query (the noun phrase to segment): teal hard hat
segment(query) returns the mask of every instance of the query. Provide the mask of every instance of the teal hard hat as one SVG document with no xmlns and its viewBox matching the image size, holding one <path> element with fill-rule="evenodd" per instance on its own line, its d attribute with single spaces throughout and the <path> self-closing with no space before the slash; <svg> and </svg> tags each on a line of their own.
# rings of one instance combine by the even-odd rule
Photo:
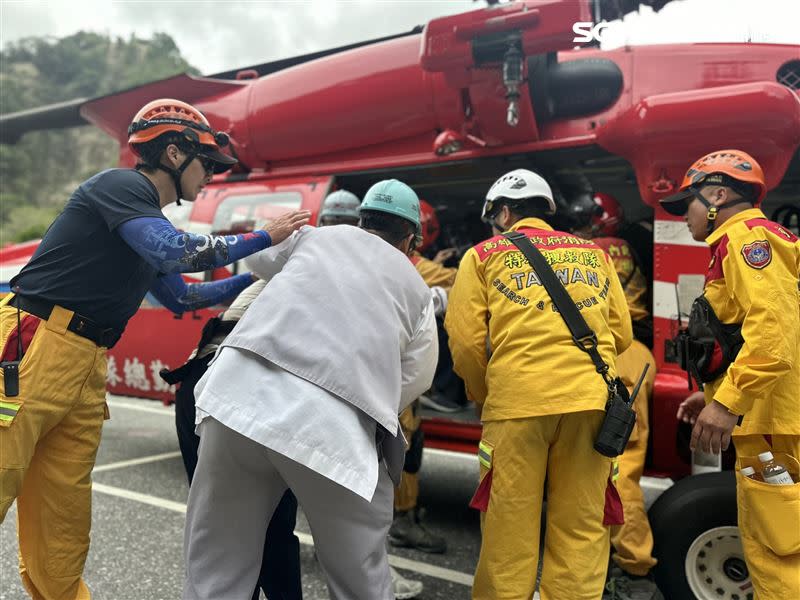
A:
<svg viewBox="0 0 800 600">
<path fill-rule="evenodd" d="M 359 218 L 359 211 L 360 201 L 356 195 L 346 190 L 337 190 L 326 197 L 323 204 L 318 218 L 331 217 L 352 218 L 356 220 Z"/>
<path fill-rule="evenodd" d="M 360 211 L 378 211 L 398 216 L 409 221 L 415 226 L 417 235 L 421 235 L 420 203 L 416 193 L 406 184 L 395 179 L 381 181 L 373 185 L 367 192 L 360 207 Z"/>
</svg>

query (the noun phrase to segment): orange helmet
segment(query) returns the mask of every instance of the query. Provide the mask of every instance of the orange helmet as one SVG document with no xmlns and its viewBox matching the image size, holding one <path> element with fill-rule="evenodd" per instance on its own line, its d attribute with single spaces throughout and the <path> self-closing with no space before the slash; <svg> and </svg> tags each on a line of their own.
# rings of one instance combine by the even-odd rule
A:
<svg viewBox="0 0 800 600">
<path fill-rule="evenodd" d="M 744 198 L 733 202 L 750 202 L 758 207 L 767 193 L 766 183 L 762 168 L 755 159 L 743 151 L 732 149 L 714 151 L 702 157 L 693 164 L 686 173 L 678 193 L 660 200 L 662 207 L 671 214 L 681 216 L 686 213 L 689 200 L 693 197 L 701 197 L 697 192 L 706 185 L 720 185 L 731 188 Z"/>
<path fill-rule="evenodd" d="M 163 98 L 148 103 L 138 111 L 128 129 L 128 145 L 137 156 L 141 156 L 139 146 L 170 132 L 181 134 L 189 144 L 197 147 L 197 154 L 209 159 L 214 163 L 214 173 L 224 172 L 238 161 L 232 157 L 219 151 L 230 143 L 227 133 L 214 131 L 206 118 L 201 112 L 191 105 L 176 99 Z"/>
<path fill-rule="evenodd" d="M 434 208 L 424 200 L 420 199 L 420 217 L 423 241 L 417 248 L 418 251 L 423 251 L 431 246 L 438 238 L 440 231 L 440 225 Z"/>
</svg>

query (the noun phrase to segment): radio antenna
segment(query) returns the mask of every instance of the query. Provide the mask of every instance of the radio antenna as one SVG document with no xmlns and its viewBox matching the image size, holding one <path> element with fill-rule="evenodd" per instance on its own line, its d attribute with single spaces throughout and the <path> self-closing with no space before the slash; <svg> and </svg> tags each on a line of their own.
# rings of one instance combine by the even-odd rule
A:
<svg viewBox="0 0 800 600">
<path fill-rule="evenodd" d="M 637 396 L 646 374 L 650 366 L 649 362 L 645 364 L 643 370 L 631 395 L 630 404 L 633 404 L 633 402 Z"/>
</svg>

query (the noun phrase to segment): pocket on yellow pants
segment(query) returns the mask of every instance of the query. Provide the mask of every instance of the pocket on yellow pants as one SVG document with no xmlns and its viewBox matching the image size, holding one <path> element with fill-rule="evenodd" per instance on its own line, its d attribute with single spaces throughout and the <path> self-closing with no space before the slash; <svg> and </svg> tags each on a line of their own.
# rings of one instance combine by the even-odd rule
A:
<svg viewBox="0 0 800 600">
<path fill-rule="evenodd" d="M 10 401 L 4 397 L 0 402 L 0 523 L 4 522 L 5 516 L 13 501 L 20 491 L 25 471 L 23 467 L 25 462 L 22 444 L 18 438 L 19 425 L 12 430 L 12 426 L 22 408 L 22 402 Z"/>
<path fill-rule="evenodd" d="M 10 470 L 22 469 L 26 466 L 29 456 L 26 442 L 27 432 L 21 424 L 19 416 L 24 410 L 22 402 L 3 397 L 0 401 L 0 466 L 4 470 Z M 8 486 L 11 490 L 10 484 L 4 483 L 1 487 Z"/>
<path fill-rule="evenodd" d="M 786 466 L 796 483 L 792 485 L 776 485 L 758 481 L 742 475 L 740 469 L 746 466 L 759 467 L 760 463 L 757 457 L 740 457 L 737 461 L 737 494 L 739 508 L 741 512 L 740 523 L 742 534 L 765 546 L 781 557 L 800 553 L 800 463 L 793 457 L 787 454 L 774 452 L 776 461 Z"/>
</svg>

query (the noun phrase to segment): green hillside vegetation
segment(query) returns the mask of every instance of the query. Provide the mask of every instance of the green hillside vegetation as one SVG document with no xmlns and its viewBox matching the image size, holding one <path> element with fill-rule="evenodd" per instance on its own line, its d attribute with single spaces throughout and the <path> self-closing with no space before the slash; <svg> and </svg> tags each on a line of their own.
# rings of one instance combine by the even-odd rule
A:
<svg viewBox="0 0 800 600">
<path fill-rule="evenodd" d="M 96 97 L 188 71 L 197 73 L 183 58 L 171 37 L 165 34 L 156 34 L 150 41 L 133 37 L 127 40 L 91 33 L 81 32 L 65 38 L 28 38 L 5 46 L 0 53 L 0 113 L 6 114 L 82 97 Z M 105 134 L 94 127 L 86 126 L 66 130 L 33 132 L 25 135 L 16 145 L 0 145 L 0 245 L 39 238 L 62 208 L 76 186 L 95 172 L 115 165 L 118 157 L 118 145 Z"/>
</svg>

